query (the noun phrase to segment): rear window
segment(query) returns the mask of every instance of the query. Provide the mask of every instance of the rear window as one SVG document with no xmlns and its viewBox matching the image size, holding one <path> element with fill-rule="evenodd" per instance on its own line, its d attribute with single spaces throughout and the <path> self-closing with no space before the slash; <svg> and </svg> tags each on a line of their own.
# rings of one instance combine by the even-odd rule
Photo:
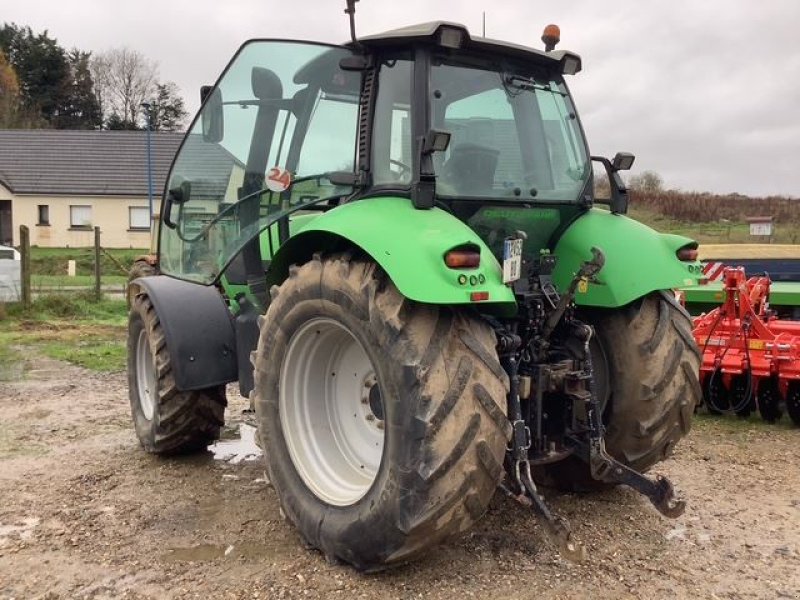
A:
<svg viewBox="0 0 800 600">
<path fill-rule="evenodd" d="M 11 249 L 0 249 L 0 260 L 5 259 L 9 259 L 13 260 L 15 256 L 14 255 L 14 251 Z"/>
</svg>

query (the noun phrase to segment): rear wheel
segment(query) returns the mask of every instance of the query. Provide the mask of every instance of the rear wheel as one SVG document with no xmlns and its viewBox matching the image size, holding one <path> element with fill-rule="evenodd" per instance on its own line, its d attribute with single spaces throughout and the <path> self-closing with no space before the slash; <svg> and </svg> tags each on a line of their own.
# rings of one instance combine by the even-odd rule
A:
<svg viewBox="0 0 800 600">
<path fill-rule="evenodd" d="M 134 263 L 129 271 L 128 282 L 126 288 L 126 298 L 129 309 L 133 304 L 134 297 L 139 293 L 139 286 L 131 285 L 131 282 L 138 278 L 154 276 L 158 274 L 157 268 L 147 260 L 143 258 L 139 258 Z"/>
<path fill-rule="evenodd" d="M 152 454 L 179 454 L 202 450 L 219 437 L 220 428 L 223 424 L 226 402 L 224 385 L 197 391 L 179 391 L 176 387 L 172 369 L 172 361 L 161 324 L 152 303 L 146 293 L 140 293 L 134 298 L 129 317 L 128 346 L 128 369 L 129 397 L 136 434 L 143 448 Z"/>
<path fill-rule="evenodd" d="M 434 544 L 468 529 L 484 512 L 503 473 L 502 464 L 511 429 L 504 412 L 507 379 L 495 355 L 495 334 L 486 323 L 459 310 L 415 303 L 401 296 L 386 275 L 373 263 L 342 256 L 321 260 L 318 256 L 304 266 L 291 268 L 289 278 L 275 291 L 262 326 L 255 362 L 256 411 L 270 475 L 287 518 L 295 525 L 306 542 L 332 558 L 343 560 L 362 570 L 378 570 L 410 560 Z"/>
<path fill-rule="evenodd" d="M 692 414 L 702 397 L 699 381 L 700 354 L 692 335 L 691 322 L 687 314 L 668 293 L 653 293 L 621 309 L 588 311 L 580 317 L 594 326 L 596 339 L 592 352 L 598 397 L 604 407 L 603 418 L 606 428 L 605 445 L 612 457 L 643 473 L 672 454 L 676 443 L 690 431 Z M 592 478 L 587 464 L 573 456 L 562 461 L 537 468 L 537 479 L 543 484 L 573 491 L 587 491 L 610 486 Z"/>
</svg>

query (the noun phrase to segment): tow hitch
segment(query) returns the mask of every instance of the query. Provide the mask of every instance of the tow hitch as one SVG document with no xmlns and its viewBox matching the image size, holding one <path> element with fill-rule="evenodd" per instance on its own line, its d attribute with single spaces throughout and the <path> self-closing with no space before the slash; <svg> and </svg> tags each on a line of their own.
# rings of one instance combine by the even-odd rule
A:
<svg viewBox="0 0 800 600">
<path fill-rule="evenodd" d="M 539 492 L 531 474 L 531 465 L 552 463 L 573 455 L 587 463 L 592 478 L 598 481 L 626 485 L 644 495 L 662 515 L 673 519 L 684 513 L 685 502 L 677 497 L 670 481 L 662 476 L 648 477 L 615 459 L 606 451 L 601 405 L 596 392 L 590 345 L 594 329 L 574 317 L 574 294 L 581 282 L 594 281 L 604 263 L 603 253 L 594 247 L 592 259 L 582 264 L 564 295 L 559 297 L 550 280 L 554 259 L 544 256 L 534 268 L 532 276 L 513 285 L 520 302 L 529 306 L 529 319 L 521 325 L 504 326 L 494 323 L 498 336 L 498 351 L 504 368 L 509 376 L 508 414 L 513 433 L 507 456 L 507 471 L 510 483 L 501 487 L 507 495 L 533 510 L 542 521 L 547 538 L 566 559 L 581 561 L 587 556 L 584 546 L 573 539 L 569 523 L 552 512 Z M 553 414 L 548 414 L 547 397 L 560 396 L 571 409 L 562 415 L 565 423 L 561 437 L 553 432 Z M 571 340 L 572 357 L 564 357 L 563 340 Z M 520 376 L 521 364 L 527 373 Z"/>
</svg>

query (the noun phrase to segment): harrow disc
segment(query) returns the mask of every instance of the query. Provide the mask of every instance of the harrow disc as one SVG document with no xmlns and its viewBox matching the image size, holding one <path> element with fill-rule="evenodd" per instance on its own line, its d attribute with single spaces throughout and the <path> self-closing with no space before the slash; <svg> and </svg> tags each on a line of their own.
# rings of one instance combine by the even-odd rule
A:
<svg viewBox="0 0 800 600">
<path fill-rule="evenodd" d="M 781 400 L 782 400 L 777 377 L 774 376 L 761 379 L 758 385 L 757 402 L 759 412 L 763 420 L 769 423 L 773 423 L 777 421 L 782 417 Z"/>
<path fill-rule="evenodd" d="M 718 369 L 710 375 L 703 387 L 703 396 L 707 409 L 710 414 L 718 415 L 729 409 L 730 405 L 729 393 L 723 382 L 721 373 Z"/>
<path fill-rule="evenodd" d="M 730 408 L 735 414 L 741 418 L 748 418 L 752 412 L 756 409 L 755 394 L 752 378 L 749 374 L 741 374 L 733 377 L 731 381 L 730 398 Z"/>
<path fill-rule="evenodd" d="M 795 425 L 800 426 L 800 381 L 792 381 L 789 385 L 786 400 L 786 404 L 787 412 Z"/>
</svg>

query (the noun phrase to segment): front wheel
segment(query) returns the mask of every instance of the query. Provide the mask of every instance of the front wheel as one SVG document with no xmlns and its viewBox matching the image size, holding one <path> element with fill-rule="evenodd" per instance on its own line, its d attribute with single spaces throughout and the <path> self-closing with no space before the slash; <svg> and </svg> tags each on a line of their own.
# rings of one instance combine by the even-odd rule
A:
<svg viewBox="0 0 800 600">
<path fill-rule="evenodd" d="M 606 427 L 605 447 L 613 457 L 634 469 L 643 472 L 670 456 L 679 440 L 689 432 L 694 411 L 702 399 L 699 377 L 700 354 L 694 340 L 689 316 L 669 292 L 656 292 L 618 309 L 585 310 L 579 317 L 595 327 L 595 338 L 591 347 L 597 395 L 603 408 L 603 420 Z M 537 480 L 544 484 L 573 491 L 600 489 L 609 485 L 592 478 L 587 464 L 576 458 L 572 457 L 537 469 Z"/>
<path fill-rule="evenodd" d="M 460 310 L 419 304 L 404 298 L 374 263 L 340 256 L 324 260 L 318 257 L 290 271 L 290 277 L 276 290 L 262 326 L 255 362 L 256 411 L 270 475 L 285 514 L 307 542 L 331 558 L 343 560 L 362 570 L 377 570 L 406 562 L 436 543 L 464 531 L 483 514 L 503 473 L 502 465 L 510 428 L 504 412 L 507 379 L 495 355 L 495 334 L 486 323 Z"/>
<path fill-rule="evenodd" d="M 134 297 L 129 316 L 128 343 L 128 369 L 129 397 L 135 431 L 142 446 L 147 452 L 164 455 L 188 453 L 203 450 L 218 437 L 223 422 L 226 401 L 224 385 L 201 390 L 183 391 L 176 388 L 172 364 L 173 358 L 167 345 L 163 328 L 154 306 L 146 292 L 140 292 Z"/>
</svg>

